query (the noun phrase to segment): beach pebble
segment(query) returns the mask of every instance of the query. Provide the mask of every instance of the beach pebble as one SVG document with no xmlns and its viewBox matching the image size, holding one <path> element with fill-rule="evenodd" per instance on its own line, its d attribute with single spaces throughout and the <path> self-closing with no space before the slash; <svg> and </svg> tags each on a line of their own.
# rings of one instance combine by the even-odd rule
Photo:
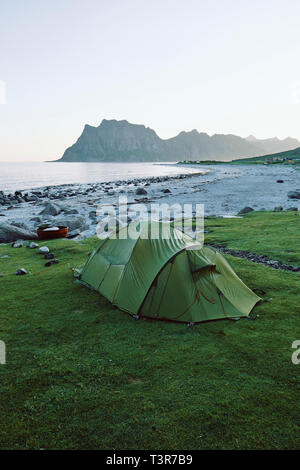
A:
<svg viewBox="0 0 300 470">
<path fill-rule="evenodd" d="M 44 246 L 42 247 L 40 247 L 39 252 L 39 253 L 44 254 L 50 253 L 48 252 L 50 251 L 48 247 Z"/>
<path fill-rule="evenodd" d="M 24 275 L 28 274 L 27 270 L 25 268 L 21 268 L 16 271 L 16 275 Z"/>
</svg>

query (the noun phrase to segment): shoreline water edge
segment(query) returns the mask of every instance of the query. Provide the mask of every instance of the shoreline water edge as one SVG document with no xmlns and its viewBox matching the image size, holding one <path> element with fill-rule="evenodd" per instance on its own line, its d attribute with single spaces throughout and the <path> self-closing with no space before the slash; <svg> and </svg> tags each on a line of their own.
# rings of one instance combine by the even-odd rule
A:
<svg viewBox="0 0 300 470">
<path fill-rule="evenodd" d="M 95 235 L 98 221 L 96 210 L 99 204 L 111 204 L 117 206 L 119 196 L 126 196 L 129 204 L 141 202 L 150 209 L 151 203 L 183 204 L 204 204 L 204 216 L 232 217 L 237 215 L 245 206 L 255 210 L 297 210 L 299 202 L 297 199 L 292 200 L 287 194 L 291 191 L 297 191 L 299 186 L 299 173 L 293 167 L 270 167 L 254 165 L 247 165 L 231 167 L 224 165 L 218 165 L 207 168 L 204 166 L 195 173 L 181 174 L 169 176 L 150 176 L 146 177 L 94 183 L 74 184 L 70 183 L 54 186 L 48 186 L 16 191 L 11 195 L 0 191 L 0 224 L 11 224 L 35 234 L 38 226 L 45 223 L 56 224 L 68 224 L 72 238 L 81 239 Z M 56 208 L 48 208 L 52 203 Z"/>
</svg>

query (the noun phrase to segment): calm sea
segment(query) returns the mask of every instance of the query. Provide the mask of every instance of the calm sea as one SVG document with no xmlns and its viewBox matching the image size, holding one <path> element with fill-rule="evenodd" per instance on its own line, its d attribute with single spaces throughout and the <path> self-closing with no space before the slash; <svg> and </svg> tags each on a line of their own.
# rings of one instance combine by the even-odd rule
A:
<svg viewBox="0 0 300 470">
<path fill-rule="evenodd" d="M 108 181 L 127 180 L 138 178 L 144 178 L 154 176 L 174 176 L 180 174 L 189 174 L 202 171 L 196 167 L 182 167 L 175 164 L 165 163 L 61 163 L 51 163 L 37 162 L 31 163 L 7 162 L 0 162 L 0 190 L 7 192 L 56 185 L 66 184 L 104 182 Z M 203 173 L 208 172 L 204 168 Z"/>
</svg>

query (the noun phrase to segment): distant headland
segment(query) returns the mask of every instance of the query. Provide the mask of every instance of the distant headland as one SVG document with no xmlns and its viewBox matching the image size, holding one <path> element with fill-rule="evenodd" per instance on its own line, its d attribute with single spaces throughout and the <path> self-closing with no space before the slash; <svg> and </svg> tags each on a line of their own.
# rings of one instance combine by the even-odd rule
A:
<svg viewBox="0 0 300 470">
<path fill-rule="evenodd" d="M 300 141 L 291 137 L 281 140 L 276 137 L 268 139 L 256 139 L 253 135 L 245 138 L 230 134 L 215 134 L 211 136 L 205 133 L 194 130 L 187 132 L 183 131 L 173 138 L 161 139 L 154 130 L 143 125 L 132 124 L 125 120 L 108 120 L 104 119 L 97 128 L 86 124 L 81 135 L 75 143 L 66 149 L 62 157 L 56 161 L 63 162 L 151 162 L 164 161 L 169 162 L 182 160 L 195 161 L 204 160 L 227 161 L 238 158 L 246 158 L 290 150 L 300 147 Z"/>
</svg>

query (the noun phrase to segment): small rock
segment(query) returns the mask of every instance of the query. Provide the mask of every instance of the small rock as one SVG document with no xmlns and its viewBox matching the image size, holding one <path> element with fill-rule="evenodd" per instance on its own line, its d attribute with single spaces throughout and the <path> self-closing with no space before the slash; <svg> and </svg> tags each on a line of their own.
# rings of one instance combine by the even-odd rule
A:
<svg viewBox="0 0 300 470">
<path fill-rule="evenodd" d="M 293 199 L 300 199 L 300 190 L 296 190 L 298 191 L 292 191 L 288 192 L 288 198 Z"/>
<path fill-rule="evenodd" d="M 275 182 L 280 183 L 284 183 L 284 180 L 280 179 L 279 179 Z"/>
<path fill-rule="evenodd" d="M 93 210 L 89 212 L 89 218 L 94 219 L 97 217 L 96 212 L 96 210 Z"/>
<path fill-rule="evenodd" d="M 48 267 L 52 265 L 60 263 L 59 262 L 59 261 L 58 259 L 54 259 L 50 261 L 49 260 L 46 264 L 45 262 L 45 267 Z"/>
<path fill-rule="evenodd" d="M 44 259 L 49 259 L 47 260 L 51 259 L 55 259 L 53 258 L 55 257 L 53 253 L 47 253 L 44 255 Z"/>
<path fill-rule="evenodd" d="M 23 222 L 13 222 L 15 221 L 11 222 L 12 225 L 19 228 L 26 230 L 29 230 L 28 226 Z"/>
<path fill-rule="evenodd" d="M 170 193 L 172 192 L 168 189 L 163 189 L 162 192 L 165 193 Z"/>
<path fill-rule="evenodd" d="M 18 241 L 13 242 L 11 246 L 14 248 L 19 248 L 23 247 L 23 242 L 22 240 L 18 240 Z"/>
<path fill-rule="evenodd" d="M 143 188 L 137 188 L 136 193 L 138 195 L 146 195 L 147 193 L 147 191 Z"/>
<path fill-rule="evenodd" d="M 28 246 L 28 248 L 33 249 L 37 248 L 40 246 L 34 242 L 31 242 Z"/>
<path fill-rule="evenodd" d="M 61 208 L 56 204 L 52 203 L 47 203 L 45 207 L 40 213 L 40 215 L 51 215 L 55 216 L 59 214 L 61 212 Z"/>
<path fill-rule="evenodd" d="M 40 246 L 39 253 L 44 254 L 46 254 L 50 252 L 49 248 L 45 246 L 41 247 Z"/>
<path fill-rule="evenodd" d="M 240 210 L 238 214 L 240 215 L 249 213 L 253 211 L 254 211 L 254 209 L 250 207 L 247 206 L 245 207 L 244 208 Z"/>
<path fill-rule="evenodd" d="M 28 274 L 27 270 L 25 268 L 21 268 L 16 271 L 16 275 L 24 275 Z"/>
<path fill-rule="evenodd" d="M 34 221 L 38 223 L 42 223 L 43 221 L 44 220 L 40 217 L 37 216 L 33 217 L 29 220 L 31 221 Z"/>
<path fill-rule="evenodd" d="M 64 214 L 70 215 L 79 214 L 78 210 L 76 209 L 65 209 L 64 212 Z"/>
<path fill-rule="evenodd" d="M 74 231 L 70 231 L 67 236 L 68 239 L 72 239 L 80 235 L 81 232 L 78 230 L 72 230 Z"/>
</svg>

